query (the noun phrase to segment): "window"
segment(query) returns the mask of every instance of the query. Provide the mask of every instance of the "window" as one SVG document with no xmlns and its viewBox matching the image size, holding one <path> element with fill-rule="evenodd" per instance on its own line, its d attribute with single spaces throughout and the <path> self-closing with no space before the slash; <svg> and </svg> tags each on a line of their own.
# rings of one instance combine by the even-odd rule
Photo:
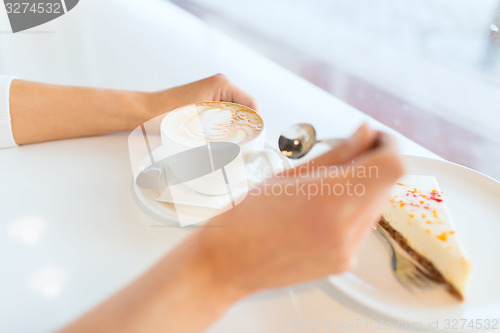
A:
<svg viewBox="0 0 500 333">
<path fill-rule="evenodd" d="M 272 0 L 170 0 L 178 5 L 334 95 L 447 159 L 476 169 L 496 178 L 500 178 L 500 138 L 498 126 L 500 121 L 500 0 L 469 1 L 461 0 Z"/>
</svg>

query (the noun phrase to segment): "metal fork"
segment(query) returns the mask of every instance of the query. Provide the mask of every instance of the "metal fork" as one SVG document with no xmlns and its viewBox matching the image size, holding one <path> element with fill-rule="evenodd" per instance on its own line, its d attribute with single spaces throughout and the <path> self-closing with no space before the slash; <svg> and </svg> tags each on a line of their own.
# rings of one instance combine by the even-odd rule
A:
<svg viewBox="0 0 500 333">
<path fill-rule="evenodd" d="M 415 288 L 424 289 L 432 287 L 433 282 L 423 270 L 421 269 L 413 262 L 401 253 L 399 249 L 394 247 L 386 230 L 384 229 L 377 223 L 373 228 L 377 230 L 377 234 L 382 241 L 387 245 L 391 253 L 391 266 L 399 282 L 404 286 L 409 289 Z"/>
</svg>

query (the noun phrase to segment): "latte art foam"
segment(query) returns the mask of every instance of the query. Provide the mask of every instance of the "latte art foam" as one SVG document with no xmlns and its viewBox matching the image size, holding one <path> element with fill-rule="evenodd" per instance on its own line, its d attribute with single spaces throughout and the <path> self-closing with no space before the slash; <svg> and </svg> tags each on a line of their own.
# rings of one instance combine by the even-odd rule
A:
<svg viewBox="0 0 500 333">
<path fill-rule="evenodd" d="M 216 102 L 212 103 L 209 102 L 205 103 L 200 103 L 172 111 L 169 115 L 167 133 L 168 136 L 178 142 L 189 144 L 205 144 L 206 142 L 219 141 L 241 143 L 252 139 L 259 135 L 263 128 L 263 122 L 260 116 L 254 111 L 245 107 L 237 105 Z"/>
</svg>

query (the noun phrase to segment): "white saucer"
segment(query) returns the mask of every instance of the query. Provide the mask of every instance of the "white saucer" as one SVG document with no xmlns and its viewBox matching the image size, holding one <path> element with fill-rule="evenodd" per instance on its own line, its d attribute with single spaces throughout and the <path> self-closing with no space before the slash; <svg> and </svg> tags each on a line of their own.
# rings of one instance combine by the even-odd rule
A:
<svg viewBox="0 0 500 333">
<path fill-rule="evenodd" d="M 412 293 L 398 283 L 390 267 L 388 251 L 372 233 L 360 252 L 358 265 L 353 271 L 328 278 L 332 284 L 360 303 L 382 314 L 400 320 L 422 324 L 422 327 L 431 327 L 438 321 L 440 329 L 452 328 L 452 324 L 460 325 L 458 331 L 466 330 L 471 320 L 497 320 L 497 327 L 500 327 L 500 290 L 497 279 L 500 275 L 500 261 L 497 257 L 500 253 L 500 183 L 482 174 L 462 166 L 444 161 L 406 155 L 405 160 L 409 174 L 431 175 L 436 177 L 443 191 L 443 196 L 447 202 L 459 233 L 472 262 L 472 274 L 466 293 L 464 302 L 459 302 L 441 289 L 436 291 Z M 461 326 L 466 319 L 466 325 Z"/>
<path fill-rule="evenodd" d="M 206 216 L 215 216 L 220 209 L 218 208 L 210 208 L 220 205 L 220 202 L 217 202 L 217 197 L 208 196 L 194 192 L 186 187 L 186 192 L 191 191 L 190 201 L 194 204 L 182 204 L 158 201 L 162 194 L 160 190 L 145 189 L 137 186 L 134 179 L 132 183 L 132 188 L 138 203 L 141 208 L 158 221 L 157 225 L 179 226 L 178 218 L 179 214 L 183 214 L 183 217 L 194 221 L 198 221 Z M 281 162 L 277 167 L 276 165 L 273 171 L 277 172 L 284 169 L 291 167 L 289 160 L 278 150 L 266 144 L 265 148 L 275 153 Z M 159 160 L 165 156 L 161 156 L 161 149 L 157 148 L 152 151 L 155 160 Z M 150 159 L 146 156 L 143 163 L 137 169 L 141 170 L 150 165 Z"/>
</svg>

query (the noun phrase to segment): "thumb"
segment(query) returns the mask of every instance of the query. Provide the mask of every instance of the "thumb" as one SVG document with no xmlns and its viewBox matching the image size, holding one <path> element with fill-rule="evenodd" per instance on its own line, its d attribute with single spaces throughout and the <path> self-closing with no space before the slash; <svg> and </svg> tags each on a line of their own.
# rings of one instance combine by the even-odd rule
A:
<svg viewBox="0 0 500 333">
<path fill-rule="evenodd" d="M 348 163 L 352 161 L 357 156 L 372 148 L 376 142 L 380 132 L 373 129 L 368 125 L 364 123 L 348 138 L 327 152 L 312 160 L 316 166 L 324 166 Z"/>
<path fill-rule="evenodd" d="M 398 152 L 397 146 L 394 138 L 386 134 L 382 134 L 378 148 L 369 151 L 358 158 L 354 166 L 360 170 L 366 170 L 365 174 L 370 176 L 360 179 L 356 179 L 353 181 L 363 185 L 364 193 L 359 199 L 362 202 L 359 204 L 366 208 L 365 211 L 367 215 L 361 221 L 362 227 L 368 227 L 376 221 L 388 200 L 390 190 L 397 180 L 405 174 L 404 165 Z"/>
<path fill-rule="evenodd" d="M 396 181 L 398 179 L 404 175 L 404 165 L 399 154 L 396 140 L 390 135 L 382 132 L 379 137 L 379 143 L 378 147 L 367 152 L 358 157 L 355 164 L 358 167 L 364 168 L 371 171 L 368 177 L 363 181 L 371 195 L 376 195 L 378 191 L 386 188 L 389 189 Z"/>
</svg>

